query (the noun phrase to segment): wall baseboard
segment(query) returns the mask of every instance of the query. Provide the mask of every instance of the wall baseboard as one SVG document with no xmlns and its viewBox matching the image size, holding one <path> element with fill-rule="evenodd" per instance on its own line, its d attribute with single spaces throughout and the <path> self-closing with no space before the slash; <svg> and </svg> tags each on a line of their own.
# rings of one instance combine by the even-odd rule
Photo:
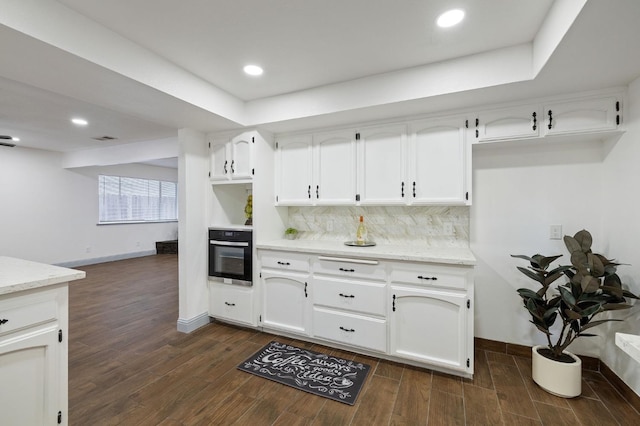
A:
<svg viewBox="0 0 640 426">
<path fill-rule="evenodd" d="M 177 321 L 177 331 L 185 333 L 190 333 L 210 323 L 210 319 L 207 312 L 204 312 L 194 317 L 187 319 L 179 318 Z"/>
<path fill-rule="evenodd" d="M 640 412 L 640 396 L 633 391 L 620 377 L 603 362 L 598 358 L 582 355 L 578 355 L 582 361 L 584 370 L 599 371 L 609 382 L 636 411 Z M 478 349 L 531 358 L 531 346 L 520 345 L 479 338 L 474 338 L 475 348 Z"/>
<path fill-rule="evenodd" d="M 56 263 L 55 266 L 67 267 L 71 268 L 76 267 L 96 264 L 128 259 L 148 256 L 156 254 L 156 250 L 148 250 L 146 251 L 134 252 L 102 257 L 86 259 L 79 260 L 75 261 Z"/>
</svg>

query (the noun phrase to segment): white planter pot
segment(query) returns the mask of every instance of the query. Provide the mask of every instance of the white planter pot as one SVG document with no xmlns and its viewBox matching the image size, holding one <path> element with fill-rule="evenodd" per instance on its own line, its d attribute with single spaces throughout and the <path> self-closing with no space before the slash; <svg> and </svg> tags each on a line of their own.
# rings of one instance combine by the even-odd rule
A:
<svg viewBox="0 0 640 426">
<path fill-rule="evenodd" d="M 569 352 L 565 351 L 564 353 L 572 357 L 575 361 L 574 363 L 565 363 L 552 360 L 540 355 L 537 350 L 546 348 L 544 346 L 534 346 L 532 349 L 532 378 L 541 388 L 554 395 L 566 398 L 578 397 L 581 393 L 581 366 L 582 364 L 580 358 Z"/>
</svg>

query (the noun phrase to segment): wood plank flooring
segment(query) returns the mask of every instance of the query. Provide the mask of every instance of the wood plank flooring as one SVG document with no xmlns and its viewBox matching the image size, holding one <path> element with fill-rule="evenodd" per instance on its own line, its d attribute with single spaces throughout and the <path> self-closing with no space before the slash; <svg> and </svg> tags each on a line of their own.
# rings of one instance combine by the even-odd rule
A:
<svg viewBox="0 0 640 426">
<path fill-rule="evenodd" d="M 531 379 L 529 359 L 485 350 L 476 350 L 474 380 L 468 380 L 308 343 L 217 323 L 213 323 L 190 334 L 176 332 L 178 312 L 177 255 L 159 255 L 83 267 L 88 278 L 70 283 L 69 400 L 69 422 L 74 425 L 367 425 L 640 425 L 640 416 L 620 395 L 600 373 L 587 371 L 584 376 L 582 397 L 569 400 L 555 397 L 541 390 Z M 300 391 L 239 371 L 234 367 L 274 338 L 282 341 L 370 364 L 372 369 L 354 407 Z"/>
</svg>

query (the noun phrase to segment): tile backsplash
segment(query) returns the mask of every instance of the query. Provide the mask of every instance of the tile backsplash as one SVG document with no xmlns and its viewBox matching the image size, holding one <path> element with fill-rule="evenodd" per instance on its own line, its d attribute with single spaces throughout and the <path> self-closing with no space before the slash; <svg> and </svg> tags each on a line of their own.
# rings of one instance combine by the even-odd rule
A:
<svg viewBox="0 0 640 426">
<path fill-rule="evenodd" d="M 298 239 L 327 239 L 343 241 L 354 240 L 359 218 L 362 214 L 368 233 L 368 239 L 380 243 L 394 244 L 417 243 L 435 247 L 469 247 L 470 208 L 465 206 L 430 206 L 426 207 L 406 206 L 361 207 L 288 207 L 289 226 L 299 230 Z"/>
</svg>

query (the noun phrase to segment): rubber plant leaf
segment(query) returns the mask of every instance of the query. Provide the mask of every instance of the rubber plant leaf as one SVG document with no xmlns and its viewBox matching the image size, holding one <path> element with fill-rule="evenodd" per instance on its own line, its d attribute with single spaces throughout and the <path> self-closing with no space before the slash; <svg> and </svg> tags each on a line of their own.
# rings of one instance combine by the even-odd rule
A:
<svg viewBox="0 0 640 426">
<path fill-rule="evenodd" d="M 592 244 L 592 238 L 591 234 L 587 231 L 585 230 L 581 230 L 574 235 L 574 239 L 579 243 L 582 251 L 586 252 L 590 251 Z"/>
<path fill-rule="evenodd" d="M 544 283 L 544 277 L 541 275 L 534 272 L 529 269 L 522 267 L 518 266 L 517 269 L 524 274 L 533 280 L 534 280 L 542 284 Z"/>
<path fill-rule="evenodd" d="M 591 253 L 587 255 L 589 264 L 590 271 L 593 276 L 600 277 L 604 275 L 605 273 L 605 268 L 602 262 L 599 257 L 594 255 Z"/>
<path fill-rule="evenodd" d="M 559 290 L 563 301 L 568 305 L 571 307 L 574 307 L 576 302 L 575 296 L 564 287 L 558 287 Z"/>
<path fill-rule="evenodd" d="M 581 285 L 583 292 L 588 293 L 593 293 L 597 291 L 599 289 L 600 285 L 600 281 L 596 278 L 592 276 L 588 275 L 585 275 L 582 280 Z"/>
<path fill-rule="evenodd" d="M 616 322 L 621 322 L 624 320 L 618 319 L 605 319 L 603 320 L 591 321 L 590 323 L 583 326 L 581 330 L 586 330 L 602 324 L 607 322 L 618 321 Z"/>
</svg>

